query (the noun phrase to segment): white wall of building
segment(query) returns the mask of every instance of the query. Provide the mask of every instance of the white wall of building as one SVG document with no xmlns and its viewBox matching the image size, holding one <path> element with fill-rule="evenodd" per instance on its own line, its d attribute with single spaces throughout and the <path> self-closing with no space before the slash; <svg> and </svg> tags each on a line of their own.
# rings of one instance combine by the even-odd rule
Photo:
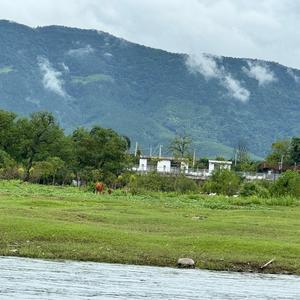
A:
<svg viewBox="0 0 300 300">
<path fill-rule="evenodd" d="M 140 158 L 139 162 L 139 166 L 138 171 L 147 171 L 147 159 L 141 158 Z"/>
<path fill-rule="evenodd" d="M 232 162 L 230 161 L 221 161 L 209 160 L 209 173 L 212 173 L 214 170 L 219 169 L 226 169 L 231 170 L 231 168 Z"/>
<path fill-rule="evenodd" d="M 157 171 L 160 172 L 170 173 L 171 171 L 171 161 L 169 160 L 160 160 L 159 162 L 158 160 L 157 167 Z"/>
</svg>

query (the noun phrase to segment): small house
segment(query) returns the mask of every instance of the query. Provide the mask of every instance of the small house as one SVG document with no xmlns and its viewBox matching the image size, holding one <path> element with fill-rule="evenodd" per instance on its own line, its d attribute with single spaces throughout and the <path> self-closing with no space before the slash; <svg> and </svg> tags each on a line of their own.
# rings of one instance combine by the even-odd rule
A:
<svg viewBox="0 0 300 300">
<path fill-rule="evenodd" d="M 148 172 L 155 171 L 161 173 L 174 173 L 172 174 L 180 173 L 184 172 L 184 173 L 188 172 L 189 167 L 188 160 L 184 158 L 164 157 L 142 156 L 141 156 L 139 160 L 139 167 L 138 165 L 137 171 L 142 172 Z"/>
<path fill-rule="evenodd" d="M 225 161 L 213 160 L 209 160 L 209 173 L 211 173 L 215 171 L 216 170 L 224 169 L 231 170 L 232 162 L 230 161 Z"/>
</svg>

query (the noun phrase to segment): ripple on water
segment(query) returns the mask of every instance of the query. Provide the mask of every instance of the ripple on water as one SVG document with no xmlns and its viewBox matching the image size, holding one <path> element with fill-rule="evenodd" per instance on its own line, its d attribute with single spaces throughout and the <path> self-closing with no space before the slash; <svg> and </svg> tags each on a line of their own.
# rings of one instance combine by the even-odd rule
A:
<svg viewBox="0 0 300 300">
<path fill-rule="evenodd" d="M 12 299 L 16 300 L 23 299 L 132 299 L 153 299 L 157 300 L 176 299 L 225 299 L 300 299 L 300 277 L 284 275 L 270 275 L 224 272 L 218 272 L 198 270 L 178 270 L 170 268 L 165 268 L 96 263 L 67 261 L 61 262 L 11 257 L 0 257 L 0 300 Z"/>
</svg>

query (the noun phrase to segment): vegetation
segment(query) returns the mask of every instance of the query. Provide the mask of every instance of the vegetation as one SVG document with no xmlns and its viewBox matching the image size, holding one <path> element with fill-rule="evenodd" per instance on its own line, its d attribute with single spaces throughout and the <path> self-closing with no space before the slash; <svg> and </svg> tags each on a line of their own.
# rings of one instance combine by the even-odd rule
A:
<svg viewBox="0 0 300 300">
<path fill-rule="evenodd" d="M 127 153 L 129 142 L 127 138 L 119 135 L 111 129 L 107 129 L 95 126 L 90 131 L 80 127 L 74 131 L 71 135 L 67 136 L 57 123 L 53 115 L 47 112 L 40 112 L 34 113 L 28 118 L 19 118 L 13 113 L 4 111 L 0 111 L 0 177 L 8 179 L 15 178 L 41 183 L 63 184 L 70 183 L 74 178 L 78 182 L 84 183 L 94 182 L 100 179 L 110 185 L 117 178 L 128 165 L 129 157 Z"/>
<path fill-rule="evenodd" d="M 233 195 L 238 193 L 241 181 L 241 178 L 233 172 L 228 170 L 217 170 L 217 171 L 213 173 L 211 177 L 204 183 L 203 187 L 203 191 L 207 193 L 213 193 L 232 196 Z"/>
<path fill-rule="evenodd" d="M 112 77 L 107 75 L 101 74 L 91 74 L 93 75 L 85 76 L 74 76 L 72 80 L 72 82 L 85 85 L 91 83 L 105 81 L 109 82 L 113 82 L 114 81 Z"/>
<path fill-rule="evenodd" d="M 214 58 L 216 65 L 241 83 L 251 94 L 248 102 L 244 103 L 233 97 L 219 80 L 208 80 L 199 72 L 192 72 L 186 64 L 187 56 L 149 48 L 122 40 L 105 33 L 56 26 L 33 28 L 0 20 L 0 55 L 2 59 L 0 65 L 0 96 L 2 107 L 26 115 L 38 110 L 52 110 L 63 128 L 70 132 L 78 126 L 90 127 L 96 123 L 128 136 L 134 141 L 138 141 L 142 148 L 148 148 L 149 142 L 166 145 L 173 137 L 176 132 L 189 132 L 198 154 L 211 157 L 222 154 L 230 159 L 238 141 L 247 137 L 249 152 L 264 158 L 275 136 L 279 138 L 291 137 L 299 132 L 299 100 L 299 85 L 294 79 L 287 67 L 271 62 L 228 57 Z M 273 73 L 276 81 L 261 85 L 244 71 L 249 61 L 263 65 Z M 63 93 L 42 84 L 44 75 L 36 56 L 43 57 L 62 82 Z M 300 71 L 293 69 L 294 78 L 300 77 Z M 18 49 L 25 49 L 21 56 Z M 282 115 L 288 116 L 283 123 Z"/>
<path fill-rule="evenodd" d="M 187 256 L 194 258 L 198 268 L 240 271 L 260 271 L 260 266 L 275 257 L 275 262 L 267 268 L 265 272 L 285 272 L 300 274 L 300 246 L 298 242 L 300 223 L 300 204 L 299 199 L 289 197 L 265 199 L 254 197 L 243 198 L 203 196 L 198 193 L 187 194 L 167 193 L 150 193 L 132 196 L 129 192 L 117 191 L 112 194 L 96 195 L 74 187 L 47 186 L 11 181 L 0 181 L 0 255 L 11 255 L 42 258 L 86 260 L 104 262 L 167 266 L 175 266 L 178 258 Z"/>
<path fill-rule="evenodd" d="M 174 157 L 183 158 L 188 157 L 186 156 L 190 155 L 190 148 L 192 141 L 190 137 L 186 135 L 178 135 L 172 140 L 169 146 L 169 150 L 170 150 Z"/>
<path fill-rule="evenodd" d="M 285 166 L 293 167 L 298 166 L 296 165 L 300 163 L 300 138 L 298 137 L 293 137 L 292 139 L 278 140 L 272 144 L 272 152 L 267 156 L 266 161 L 271 164 L 276 165 L 280 164 L 279 165 L 281 170 Z"/>
<path fill-rule="evenodd" d="M 161 175 L 155 172 L 145 175 L 137 175 L 131 174 L 127 186 L 129 190 L 132 194 L 142 194 L 146 192 L 171 192 L 186 193 L 199 191 L 199 187 L 197 185 L 194 180 L 188 178 L 183 175 L 177 176 L 167 176 Z"/>
</svg>

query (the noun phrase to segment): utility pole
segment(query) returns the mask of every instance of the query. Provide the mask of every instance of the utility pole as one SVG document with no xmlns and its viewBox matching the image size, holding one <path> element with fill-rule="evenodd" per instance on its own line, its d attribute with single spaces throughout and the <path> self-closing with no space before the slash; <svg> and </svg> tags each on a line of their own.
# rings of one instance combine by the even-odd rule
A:
<svg viewBox="0 0 300 300">
<path fill-rule="evenodd" d="M 137 156 L 138 146 L 138 142 L 136 142 L 135 149 L 135 156 Z"/>
<path fill-rule="evenodd" d="M 194 149 L 193 160 L 193 169 L 195 165 L 196 156 L 196 153 Z"/>
<path fill-rule="evenodd" d="M 279 169 L 282 173 L 283 165 L 283 161 L 284 155 L 281 155 L 280 168 Z"/>
<path fill-rule="evenodd" d="M 159 158 L 161 158 L 162 154 L 162 145 L 160 145 L 159 148 Z"/>
<path fill-rule="evenodd" d="M 237 164 L 237 149 L 235 152 L 235 168 Z"/>
<path fill-rule="evenodd" d="M 150 146 L 150 154 L 149 152 L 150 155 L 150 159 L 152 156 L 152 146 Z"/>
</svg>

